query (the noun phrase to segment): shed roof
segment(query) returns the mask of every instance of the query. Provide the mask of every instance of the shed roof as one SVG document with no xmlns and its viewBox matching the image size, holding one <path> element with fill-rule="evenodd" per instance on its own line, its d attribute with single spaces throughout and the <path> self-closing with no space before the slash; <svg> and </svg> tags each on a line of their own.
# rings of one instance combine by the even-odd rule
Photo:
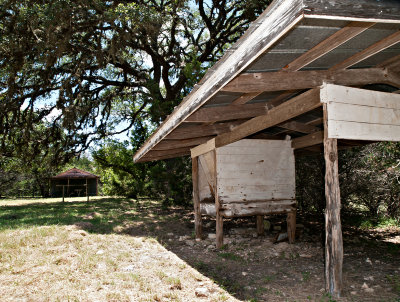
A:
<svg viewBox="0 0 400 302">
<path fill-rule="evenodd" d="M 74 167 L 74 168 L 68 170 L 57 175 L 53 177 L 52 178 L 52 179 L 56 179 L 79 178 L 99 178 L 99 176 L 93 174 L 88 172 Z"/>
<path fill-rule="evenodd" d="M 134 162 L 171 158 L 190 154 L 191 149 L 222 134 L 232 132 L 240 125 L 259 116 L 265 116 L 271 109 L 281 105 L 313 88 L 318 87 L 325 82 L 336 84 L 389 92 L 398 92 L 400 86 L 400 1 L 392 0 L 379 1 L 375 0 L 343 0 L 339 1 L 321 0 L 275 0 L 251 26 L 246 32 L 207 73 L 192 91 L 134 155 Z M 298 138 L 313 134 L 322 129 L 322 108 L 316 108 L 287 120 L 251 134 L 247 138 L 279 139 L 287 135 Z M 351 145 L 361 143 L 348 141 L 342 143 Z M 312 150 L 307 147 L 303 150 Z"/>
</svg>

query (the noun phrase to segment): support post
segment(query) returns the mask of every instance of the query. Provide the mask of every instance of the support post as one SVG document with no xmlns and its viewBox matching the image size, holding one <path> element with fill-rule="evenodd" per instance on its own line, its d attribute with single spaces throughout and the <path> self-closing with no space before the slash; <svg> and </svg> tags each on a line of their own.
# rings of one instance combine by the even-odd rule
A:
<svg viewBox="0 0 400 302">
<path fill-rule="evenodd" d="M 291 244 L 295 242 L 296 223 L 296 211 L 292 211 L 287 214 L 287 230 L 289 243 Z"/>
<path fill-rule="evenodd" d="M 256 221 L 257 235 L 259 236 L 263 236 L 264 234 L 264 216 L 262 215 L 257 215 L 256 217 Z"/>
<path fill-rule="evenodd" d="M 222 248 L 223 244 L 223 217 L 220 212 L 220 209 L 217 209 L 216 214 L 216 248 Z M 218 198 L 216 195 L 216 199 Z"/>
<path fill-rule="evenodd" d="M 325 194 L 326 198 L 325 221 L 325 282 L 326 290 L 335 297 L 339 297 L 342 289 L 342 275 L 343 253 L 343 246 L 340 215 L 340 208 L 341 204 L 340 197 L 338 166 L 338 160 L 337 139 L 328 138 L 328 125 L 327 104 L 323 104 L 324 124 L 324 154 L 326 170 L 325 175 Z"/>
<path fill-rule="evenodd" d="M 192 160 L 192 173 L 193 195 L 194 211 L 195 221 L 195 232 L 196 238 L 197 238 L 201 239 L 202 235 L 202 220 L 200 208 L 199 191 L 199 169 L 199 161 L 198 157 L 193 157 Z"/>
<path fill-rule="evenodd" d="M 89 195 L 88 192 L 89 194 L 88 187 L 88 180 L 86 177 L 86 192 L 87 202 L 89 202 Z"/>
<path fill-rule="evenodd" d="M 63 185 L 62 188 L 62 202 L 64 202 L 64 200 L 65 192 L 64 194 L 65 189 L 65 185 Z"/>
</svg>

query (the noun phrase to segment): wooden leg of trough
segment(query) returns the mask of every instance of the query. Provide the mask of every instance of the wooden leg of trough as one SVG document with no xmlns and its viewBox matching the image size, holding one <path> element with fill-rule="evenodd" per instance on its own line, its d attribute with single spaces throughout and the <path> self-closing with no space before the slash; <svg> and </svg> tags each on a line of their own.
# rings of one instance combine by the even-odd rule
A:
<svg viewBox="0 0 400 302">
<path fill-rule="evenodd" d="M 223 216 L 221 215 L 219 210 L 217 208 L 216 215 L 216 248 L 221 248 L 223 245 Z"/>
<path fill-rule="evenodd" d="M 325 194 L 326 198 L 325 221 L 325 230 L 326 234 L 325 241 L 325 278 L 326 290 L 335 297 L 339 297 L 342 289 L 342 275 L 343 253 L 343 247 L 341 226 L 340 213 L 340 194 L 338 168 L 338 162 L 337 139 L 328 138 L 327 115 L 327 104 L 324 104 L 324 155 L 326 168 L 325 177 Z"/>
<path fill-rule="evenodd" d="M 199 194 L 198 177 L 199 177 L 198 170 L 198 157 L 194 157 L 196 158 L 192 158 L 192 171 L 193 193 L 194 212 L 195 220 L 195 232 L 196 238 L 197 238 L 201 239 L 202 235 L 202 220 L 200 206 Z"/>
<path fill-rule="evenodd" d="M 296 211 L 292 211 L 287 214 L 287 225 L 288 239 L 291 244 L 295 242 L 296 223 Z"/>
<path fill-rule="evenodd" d="M 265 235 L 264 234 L 264 216 L 262 215 L 257 215 L 256 218 L 257 234 L 259 236 Z"/>
</svg>

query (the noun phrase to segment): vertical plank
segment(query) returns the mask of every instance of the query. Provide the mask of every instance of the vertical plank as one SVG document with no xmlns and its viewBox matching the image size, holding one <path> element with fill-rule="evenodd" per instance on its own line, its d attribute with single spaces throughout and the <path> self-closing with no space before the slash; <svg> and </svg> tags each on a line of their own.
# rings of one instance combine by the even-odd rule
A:
<svg viewBox="0 0 400 302">
<path fill-rule="evenodd" d="M 287 225 L 288 239 L 291 244 L 295 242 L 296 221 L 296 211 L 292 211 L 294 212 L 289 212 L 287 215 Z"/>
<path fill-rule="evenodd" d="M 323 104 L 324 126 L 324 155 L 326 168 L 325 177 L 325 194 L 326 198 L 325 221 L 325 230 L 326 234 L 325 239 L 325 280 L 326 290 L 335 297 L 339 297 L 342 289 L 342 275 L 343 253 L 343 247 L 340 214 L 340 195 L 338 169 L 338 160 L 337 139 L 328 138 L 328 119 L 327 104 Z"/>
<path fill-rule="evenodd" d="M 213 170 L 214 168 L 214 173 L 215 177 L 214 178 L 215 198 L 216 218 L 216 248 L 221 248 L 223 245 L 223 217 L 221 214 L 221 206 L 219 198 L 219 194 L 217 184 L 218 179 L 217 168 L 217 151 L 215 148 L 212 152 L 214 159 L 213 164 L 214 162 Z"/>
<path fill-rule="evenodd" d="M 262 215 L 258 215 L 257 214 L 256 219 L 257 235 L 260 236 L 264 235 L 264 216 Z"/>
<path fill-rule="evenodd" d="M 201 239 L 202 235 L 202 221 L 200 208 L 199 189 L 199 164 L 198 157 L 194 157 L 193 159 L 192 157 L 192 173 L 193 195 L 194 211 L 195 219 L 195 232 L 196 238 L 197 238 Z"/>
</svg>

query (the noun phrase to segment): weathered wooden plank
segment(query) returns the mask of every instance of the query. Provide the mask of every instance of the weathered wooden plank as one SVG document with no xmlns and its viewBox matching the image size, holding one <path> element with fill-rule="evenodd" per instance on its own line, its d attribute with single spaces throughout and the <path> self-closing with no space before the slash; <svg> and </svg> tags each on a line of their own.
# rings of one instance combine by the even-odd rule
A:
<svg viewBox="0 0 400 302">
<path fill-rule="evenodd" d="M 214 138 L 203 144 L 191 149 L 191 155 L 192 157 L 196 157 L 203 154 L 211 151 L 215 149 L 215 138 Z"/>
<path fill-rule="evenodd" d="M 381 141 L 400 141 L 400 126 L 391 125 L 369 124 L 363 123 L 342 121 L 338 121 L 330 120 L 328 132 L 329 132 L 329 138 L 351 139 L 358 140 Z"/>
<path fill-rule="evenodd" d="M 287 215 L 287 230 L 289 243 L 293 244 L 295 240 L 296 224 L 296 211 L 292 211 L 294 212 L 289 212 Z"/>
<path fill-rule="evenodd" d="M 392 125 L 400 125 L 400 109 L 374 107 L 341 103 L 332 102 L 328 104 L 329 111 L 328 114 L 329 114 L 328 118 L 329 120 L 354 122 L 371 124 Z M 398 106 L 400 107 L 400 97 Z"/>
<path fill-rule="evenodd" d="M 238 201 L 232 202 L 225 202 L 225 201 L 221 203 L 221 209 L 228 209 L 232 206 L 229 205 L 232 203 L 236 204 L 239 203 L 243 205 L 253 204 L 258 203 L 261 205 L 267 204 L 270 206 L 275 206 L 290 205 L 295 206 L 297 201 L 293 198 L 289 199 L 285 198 L 279 199 L 273 199 L 263 198 L 265 199 L 253 200 Z"/>
<path fill-rule="evenodd" d="M 375 1 L 377 0 L 356 0 L 358 1 L 350 0 L 333 1 L 319 0 L 303 0 L 304 6 L 304 13 L 307 18 L 320 18 L 341 20 L 362 20 L 380 22 L 399 22 L 400 10 L 400 5 L 399 1 L 395 0 Z"/>
<path fill-rule="evenodd" d="M 245 204 L 241 203 L 233 204 L 224 204 L 224 209 L 221 210 L 221 215 L 228 218 L 231 217 L 253 216 L 256 215 L 265 215 L 279 213 L 287 213 L 295 211 L 295 204 L 289 205 L 276 205 L 268 204 L 268 202 L 262 203 L 258 202 L 256 203 L 249 203 Z"/>
<path fill-rule="evenodd" d="M 311 146 L 322 143 L 323 141 L 323 131 L 319 131 L 321 132 L 318 132 L 303 136 L 292 140 L 292 148 L 297 149 L 299 149 Z"/>
<path fill-rule="evenodd" d="M 216 147 L 221 147 L 239 140 L 245 137 L 293 118 L 321 106 L 319 88 L 315 88 L 300 95 L 274 108 L 270 109 L 266 115 L 257 117 L 245 122 L 238 126 L 228 133 L 221 134 L 214 138 Z"/>
<path fill-rule="evenodd" d="M 341 226 L 340 213 L 340 206 L 341 208 L 339 181 L 338 166 L 338 161 L 337 140 L 328 137 L 328 125 L 329 123 L 327 110 L 329 110 L 328 105 L 324 103 L 324 154 L 326 170 L 325 175 L 325 194 L 326 198 L 325 221 L 325 231 L 326 235 L 325 242 L 325 274 L 326 290 L 334 296 L 339 298 L 342 288 L 342 276 L 343 254 L 343 247 Z"/>
<path fill-rule="evenodd" d="M 215 217 L 216 215 L 215 203 L 202 203 L 200 204 L 200 208 L 201 214 L 202 214 Z"/>
<path fill-rule="evenodd" d="M 277 127 L 280 127 L 285 129 L 303 133 L 307 133 L 307 134 L 320 131 L 320 128 L 316 127 L 312 125 L 302 123 L 295 121 L 290 121 L 288 122 L 282 123 L 277 125 Z"/>
<path fill-rule="evenodd" d="M 226 56 L 219 62 L 218 66 L 205 76 L 207 78 L 198 89 L 193 90 L 189 95 L 174 111 L 164 122 L 159 128 L 143 145 L 134 156 L 135 163 L 154 146 L 174 129 L 189 115 L 198 109 L 213 96 L 227 83 L 259 57 L 263 53 L 283 36 L 303 18 L 303 4 L 302 0 L 277 0 L 257 19 L 257 26 L 252 28 L 249 33 L 244 35 L 236 45 L 235 51 Z"/>
<path fill-rule="evenodd" d="M 334 70 L 343 69 L 350 67 L 376 54 L 381 51 L 394 45 L 400 41 L 400 31 L 397 31 L 389 36 L 373 44 L 367 48 L 356 54 L 348 58 L 342 62 L 330 68 L 330 70 Z"/>
<path fill-rule="evenodd" d="M 192 172 L 193 194 L 194 211 L 195 221 L 195 234 L 196 238 L 200 238 L 201 240 L 202 234 L 202 222 L 200 206 L 199 191 L 199 181 L 198 176 L 199 178 L 198 169 L 199 169 L 198 158 L 192 158 Z"/>
<path fill-rule="evenodd" d="M 250 101 L 262 93 L 262 91 L 260 92 L 256 92 L 244 94 L 239 97 L 232 102 L 231 105 L 241 105 L 246 103 Z"/>
<path fill-rule="evenodd" d="M 216 135 L 229 131 L 235 126 L 237 126 L 244 121 L 231 121 L 229 122 L 216 123 L 211 125 L 195 125 L 187 124 L 176 129 L 164 138 L 166 140 L 187 139 L 207 136 Z"/>
<path fill-rule="evenodd" d="M 167 150 L 152 150 L 146 154 L 146 157 L 141 159 L 135 162 L 151 161 L 156 160 L 157 160 L 173 158 L 188 155 L 190 155 L 190 149 L 189 147 L 186 147 L 182 148 Z"/>
<path fill-rule="evenodd" d="M 202 144 L 213 138 L 213 136 L 203 136 L 205 137 L 200 137 L 187 139 L 169 140 L 164 140 L 157 144 L 152 150 L 167 150 L 180 148 L 198 146 L 196 145 Z"/>
<path fill-rule="evenodd" d="M 231 192 L 220 192 L 219 190 L 219 198 L 222 204 L 223 203 L 240 203 L 244 201 L 253 200 L 277 199 L 291 198 L 295 198 L 295 195 L 292 190 L 286 190 L 288 191 L 280 190 L 271 191 L 273 190 L 267 190 L 269 191 L 258 192 L 254 192 L 254 191 L 249 193 L 248 196 L 244 196 L 242 193 L 234 194 Z"/>
<path fill-rule="evenodd" d="M 365 69 L 333 70 L 306 70 L 308 71 L 278 72 L 248 73 L 241 74 L 221 89 L 222 91 L 239 92 L 248 93 L 261 90 L 266 91 L 301 90 L 320 86 L 325 82 L 339 85 L 352 86 L 360 86 L 379 83 L 393 83 L 393 79 L 385 68 L 367 68 Z"/>
<path fill-rule="evenodd" d="M 184 122 L 212 122 L 232 120 L 239 119 L 244 119 L 265 114 L 268 110 L 268 106 L 267 103 L 258 103 L 254 104 L 250 104 L 231 106 L 223 106 L 202 108 L 198 110 L 188 117 Z"/>
<path fill-rule="evenodd" d="M 351 22 L 346 26 L 335 33 L 293 61 L 284 68 L 284 70 L 291 71 L 298 70 L 314 61 L 322 56 L 346 42 L 351 39 L 363 32 L 376 23 L 370 22 Z"/>
<path fill-rule="evenodd" d="M 330 84 L 325 84 L 321 90 L 321 102 L 328 103 L 328 104 L 333 102 L 338 103 L 342 103 L 367 106 L 381 108 L 387 108 L 400 109 L 400 95 L 391 93 L 369 90 L 342 86 Z"/>
<path fill-rule="evenodd" d="M 203 171 L 209 185 L 212 195 L 215 196 L 215 169 L 212 163 L 207 159 L 205 157 L 206 154 L 205 154 L 198 156 L 200 164 L 200 165 Z"/>
<path fill-rule="evenodd" d="M 199 173 L 199 190 L 200 202 L 214 202 L 215 199 L 214 192 L 213 188 L 211 187 L 210 186 L 204 171 L 202 168 L 200 168 L 198 169 Z"/>
</svg>

